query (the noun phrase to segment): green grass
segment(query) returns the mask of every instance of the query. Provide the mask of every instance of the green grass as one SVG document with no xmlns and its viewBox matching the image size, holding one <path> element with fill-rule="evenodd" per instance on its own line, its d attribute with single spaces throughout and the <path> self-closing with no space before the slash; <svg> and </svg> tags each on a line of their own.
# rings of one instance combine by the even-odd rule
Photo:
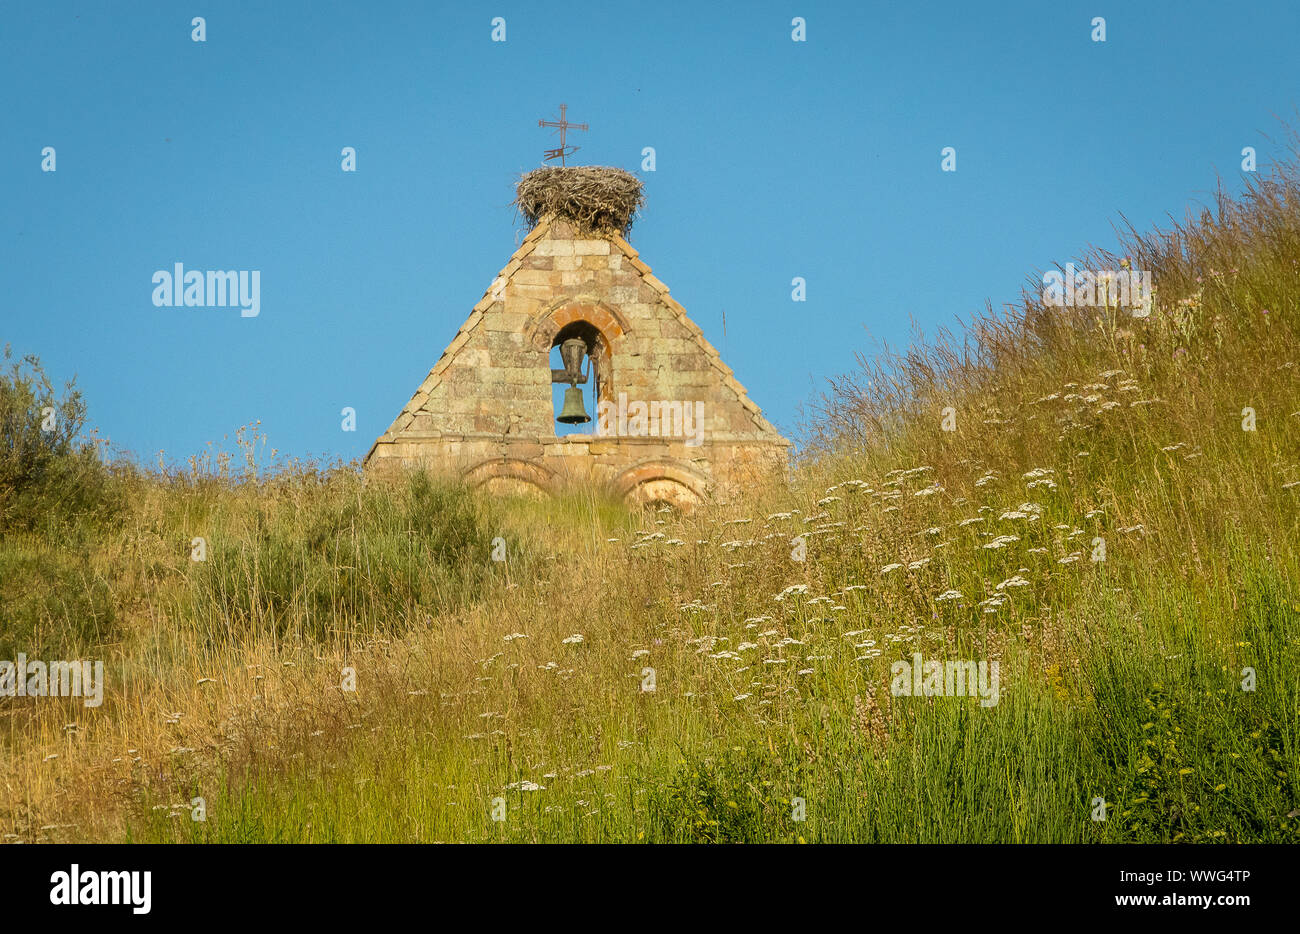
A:
<svg viewBox="0 0 1300 934">
<path fill-rule="evenodd" d="M 1127 600 L 1092 603 L 1087 665 L 1070 685 L 1007 672 L 1003 699 L 991 710 L 945 698 L 898 698 L 885 724 L 890 740 L 881 747 L 852 718 L 817 716 L 837 695 L 836 672 L 780 725 L 737 719 L 710 731 L 696 704 L 649 695 L 631 719 L 621 711 L 540 738 L 525 728 L 516 736 L 475 740 L 421 728 L 419 717 L 391 720 L 315 761 L 305 759 L 270 776 L 227 776 L 204 824 L 143 811 L 131 838 L 153 840 L 367 842 L 403 841 L 818 842 L 1297 842 L 1300 822 L 1286 816 L 1295 806 L 1300 617 L 1285 582 L 1268 577 L 1243 581 L 1240 597 L 1251 608 L 1232 643 L 1208 644 L 1187 612 L 1196 605 L 1192 591 L 1157 597 L 1143 643 L 1133 642 Z M 542 752 L 589 767 L 542 777 L 547 767 L 531 758 Z M 1241 669 L 1249 665 L 1262 673 L 1254 692 L 1241 691 Z M 513 782 L 532 780 L 545 786 L 539 791 L 505 790 Z M 1107 801 L 1105 822 L 1091 820 L 1096 796 Z M 504 799 L 506 821 L 491 820 L 494 798 Z M 805 821 L 792 820 L 794 798 L 804 798 Z"/>
<path fill-rule="evenodd" d="M 1125 243 L 1124 256 L 1085 256 L 1081 267 L 1151 269 L 1159 293 L 1149 319 L 1108 308 L 1048 309 L 1029 295 L 1021 308 L 864 366 L 827 392 L 791 479 L 687 516 L 629 511 L 593 490 L 544 502 L 491 500 L 418 474 L 391 485 L 364 481 L 355 471 L 294 465 L 257 473 L 249 440 L 242 473 L 220 458 L 171 475 L 119 470 L 97 479 L 123 511 L 112 524 L 96 508 L 0 533 L 0 594 L 11 647 L 106 660 L 111 680 L 103 708 L 6 699 L 0 830 L 22 840 L 816 842 L 1297 842 L 1300 804 L 1300 174 L 1290 167 L 1199 221 Z M 892 697 L 891 664 L 917 652 L 927 659 L 999 663 L 1000 699 L 991 707 L 968 697 Z M 190 821 L 187 802 L 203 797 L 207 821 Z M 193 537 L 206 539 L 206 561 L 190 560 Z"/>
</svg>

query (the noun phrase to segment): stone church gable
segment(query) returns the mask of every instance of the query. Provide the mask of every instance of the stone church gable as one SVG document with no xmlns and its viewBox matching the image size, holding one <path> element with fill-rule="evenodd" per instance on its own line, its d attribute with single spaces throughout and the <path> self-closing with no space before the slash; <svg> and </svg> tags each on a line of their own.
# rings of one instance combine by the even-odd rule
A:
<svg viewBox="0 0 1300 934">
<path fill-rule="evenodd" d="M 621 233 L 587 234 L 566 218 L 550 214 L 538 220 L 411 398 L 364 460 L 368 472 L 422 466 L 462 475 L 467 481 L 494 490 L 547 494 L 573 483 L 602 483 L 629 501 L 691 504 L 784 469 L 788 444 L 772 427 L 710 343 Z M 581 338 L 594 379 L 597 408 L 590 434 L 557 434 L 552 391 L 551 351 L 562 339 Z M 653 417 L 638 421 L 638 405 Z"/>
</svg>

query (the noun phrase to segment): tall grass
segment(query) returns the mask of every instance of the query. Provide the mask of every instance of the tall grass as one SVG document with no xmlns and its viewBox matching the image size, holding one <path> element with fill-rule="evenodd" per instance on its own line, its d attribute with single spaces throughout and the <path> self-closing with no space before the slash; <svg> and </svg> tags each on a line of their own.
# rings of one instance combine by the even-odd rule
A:
<svg viewBox="0 0 1300 934">
<path fill-rule="evenodd" d="M 965 332 L 873 361 L 834 384 L 822 403 L 791 481 L 688 515 L 630 511 L 593 493 L 546 502 L 487 500 L 419 475 L 381 486 L 346 470 L 118 476 L 127 512 L 115 528 L 87 524 L 74 544 L 17 529 L 0 537 L 0 564 L 32 583 L 20 592 L 2 588 L 6 617 L 62 613 L 95 622 L 40 643 L 69 657 L 101 652 L 111 664 L 107 702 L 94 711 L 64 700 L 1 699 L 7 726 L 0 822 L 11 839 L 255 841 L 625 841 L 1295 842 L 1300 831 L 1300 373 L 1300 172 L 1290 164 L 1199 218 L 1078 261 L 1087 269 L 1149 268 L 1159 291 L 1149 319 L 1114 308 L 1049 308 L 1028 292 L 1020 309 L 976 319 Z M 1000 699 L 893 696 L 890 664 L 919 652 L 927 659 L 998 662 Z M 192 561 L 193 538 L 206 539 L 206 561 Z M 206 821 L 190 820 L 193 798 L 204 799 Z"/>
</svg>

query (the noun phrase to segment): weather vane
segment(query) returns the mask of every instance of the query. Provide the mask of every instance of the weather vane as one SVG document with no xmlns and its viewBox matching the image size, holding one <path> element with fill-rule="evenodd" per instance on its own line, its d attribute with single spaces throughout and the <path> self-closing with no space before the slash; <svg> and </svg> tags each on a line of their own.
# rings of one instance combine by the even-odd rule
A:
<svg viewBox="0 0 1300 934">
<path fill-rule="evenodd" d="M 563 103 L 560 106 L 560 117 L 558 121 L 539 120 L 539 127 L 556 127 L 559 134 L 560 144 L 558 148 L 546 150 L 544 160 L 548 161 L 559 159 L 562 165 L 566 165 L 565 157 L 579 150 L 580 146 L 566 146 L 566 130 L 573 129 L 587 131 L 589 125 L 569 123 L 566 118 L 567 105 Z"/>
</svg>

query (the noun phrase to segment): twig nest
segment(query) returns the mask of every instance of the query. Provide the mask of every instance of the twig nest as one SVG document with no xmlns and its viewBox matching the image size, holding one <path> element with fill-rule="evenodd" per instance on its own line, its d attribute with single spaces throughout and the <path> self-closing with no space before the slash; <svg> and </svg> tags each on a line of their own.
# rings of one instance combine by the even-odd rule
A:
<svg viewBox="0 0 1300 934">
<path fill-rule="evenodd" d="M 625 235 L 630 229 L 636 213 L 644 201 L 642 182 L 632 174 L 618 168 L 599 166 L 547 166 L 524 174 L 518 181 L 515 204 L 531 228 L 543 217 L 551 215 L 568 220 L 579 232 L 609 235 L 615 233 Z"/>
</svg>

